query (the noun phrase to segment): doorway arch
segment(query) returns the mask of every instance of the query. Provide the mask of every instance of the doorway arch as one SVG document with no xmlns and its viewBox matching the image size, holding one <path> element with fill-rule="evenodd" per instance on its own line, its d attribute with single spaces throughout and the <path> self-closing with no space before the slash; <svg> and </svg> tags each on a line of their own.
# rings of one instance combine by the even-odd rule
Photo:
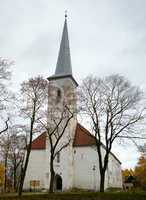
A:
<svg viewBox="0 0 146 200">
<path fill-rule="evenodd" d="M 62 177 L 60 175 L 56 174 L 55 179 L 55 190 L 60 191 L 62 191 Z"/>
</svg>

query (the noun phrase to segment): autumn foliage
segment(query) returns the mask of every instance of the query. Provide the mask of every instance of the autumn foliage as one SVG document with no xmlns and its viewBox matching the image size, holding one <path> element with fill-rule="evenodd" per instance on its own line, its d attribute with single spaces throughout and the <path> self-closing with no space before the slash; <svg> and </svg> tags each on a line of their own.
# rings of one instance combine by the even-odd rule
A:
<svg viewBox="0 0 146 200">
<path fill-rule="evenodd" d="M 134 170 L 130 169 L 124 169 L 126 170 L 122 170 L 122 174 L 124 179 L 127 177 L 132 176 L 134 176 Z"/>
<path fill-rule="evenodd" d="M 145 156 L 141 156 L 138 161 L 137 166 L 135 168 L 134 172 L 137 183 L 137 185 L 144 189 L 146 189 L 146 158 L 143 157 Z"/>
<path fill-rule="evenodd" d="M 3 187 L 4 185 L 4 180 L 5 174 L 4 176 L 5 173 L 5 169 L 3 164 L 0 164 L 0 187 Z"/>
<path fill-rule="evenodd" d="M 145 190 L 146 188 L 146 157 L 145 159 L 143 155 L 141 155 L 134 170 L 130 169 L 126 169 L 122 171 L 123 178 L 123 182 L 124 181 L 128 179 L 128 177 L 132 176 L 134 179 L 134 186 Z"/>
</svg>

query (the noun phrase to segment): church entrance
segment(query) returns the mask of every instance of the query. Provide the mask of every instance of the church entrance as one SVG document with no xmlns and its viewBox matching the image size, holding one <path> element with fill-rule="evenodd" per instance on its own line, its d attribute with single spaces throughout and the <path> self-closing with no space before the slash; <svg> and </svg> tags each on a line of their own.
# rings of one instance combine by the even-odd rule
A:
<svg viewBox="0 0 146 200">
<path fill-rule="evenodd" d="M 57 174 L 55 177 L 55 190 L 58 191 L 62 191 L 62 180 L 61 176 Z"/>
</svg>

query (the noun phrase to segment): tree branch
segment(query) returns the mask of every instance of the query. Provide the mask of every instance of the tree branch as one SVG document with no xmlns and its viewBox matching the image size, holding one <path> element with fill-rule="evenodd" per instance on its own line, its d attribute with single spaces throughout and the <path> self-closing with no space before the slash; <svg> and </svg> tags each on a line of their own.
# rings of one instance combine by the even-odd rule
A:
<svg viewBox="0 0 146 200">
<path fill-rule="evenodd" d="M 9 118 L 5 121 L 5 126 L 6 124 L 5 130 L 4 128 L 1 132 L 0 130 L 0 135 L 8 130 L 9 126 L 8 124 L 9 120 Z"/>
</svg>

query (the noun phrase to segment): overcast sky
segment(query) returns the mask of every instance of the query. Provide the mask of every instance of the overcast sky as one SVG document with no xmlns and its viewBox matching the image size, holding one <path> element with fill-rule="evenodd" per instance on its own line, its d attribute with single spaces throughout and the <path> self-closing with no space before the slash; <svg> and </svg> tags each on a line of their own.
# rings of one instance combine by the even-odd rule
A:
<svg viewBox="0 0 146 200">
<path fill-rule="evenodd" d="M 12 69 L 13 73 L 13 86 L 16 90 L 22 81 L 27 79 L 29 77 L 41 74 L 47 77 L 53 74 L 55 69 L 62 31 L 64 20 L 64 11 L 68 9 L 68 25 L 73 72 L 79 84 L 83 78 L 90 74 L 94 74 L 98 76 L 103 76 L 115 73 L 121 74 L 127 77 L 132 83 L 141 87 L 146 91 L 146 15 L 146 0 L 60 0 L 0 0 L 0 56 L 12 59 L 16 62 Z M 114 152 L 118 155 L 122 162 L 124 167 L 132 167 L 134 166 L 139 155 L 134 147 L 119 147 L 115 146 Z"/>
</svg>

